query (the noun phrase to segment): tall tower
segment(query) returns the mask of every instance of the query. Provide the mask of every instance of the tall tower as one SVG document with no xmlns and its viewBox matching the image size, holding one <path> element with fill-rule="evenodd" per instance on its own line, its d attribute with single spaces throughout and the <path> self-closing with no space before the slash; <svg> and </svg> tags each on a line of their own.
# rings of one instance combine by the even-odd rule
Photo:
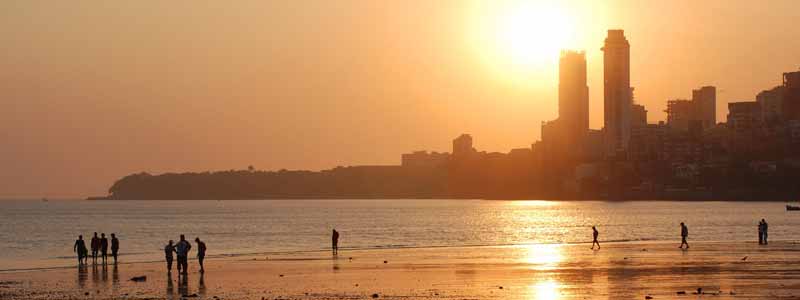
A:
<svg viewBox="0 0 800 300">
<path fill-rule="evenodd" d="M 630 137 L 631 125 L 632 91 L 630 84 L 630 47 L 623 30 L 609 30 L 603 49 L 604 56 L 604 140 L 606 155 L 613 156 L 619 151 L 627 150 Z"/>
<path fill-rule="evenodd" d="M 573 51 L 562 51 L 559 63 L 559 121 L 563 127 L 570 143 L 580 142 L 587 133 L 589 129 L 589 102 L 587 80 L 585 52 Z M 572 145 L 573 148 L 578 145 Z"/>
<path fill-rule="evenodd" d="M 692 91 L 692 102 L 695 107 L 694 110 L 695 115 L 693 119 L 702 121 L 703 128 L 710 128 L 716 125 L 716 88 L 713 86 L 705 86 Z"/>
</svg>

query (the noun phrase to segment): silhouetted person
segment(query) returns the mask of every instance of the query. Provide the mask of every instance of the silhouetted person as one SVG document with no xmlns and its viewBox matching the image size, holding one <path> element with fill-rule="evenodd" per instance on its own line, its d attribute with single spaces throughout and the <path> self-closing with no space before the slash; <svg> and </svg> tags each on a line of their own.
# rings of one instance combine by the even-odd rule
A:
<svg viewBox="0 0 800 300">
<path fill-rule="evenodd" d="M 196 237 L 195 241 L 197 244 L 198 249 L 197 250 L 197 256 L 200 267 L 200 272 L 203 273 L 204 271 L 204 264 L 203 266 L 204 259 L 206 252 L 206 244 L 199 239 L 199 237 Z"/>
<path fill-rule="evenodd" d="M 339 232 L 334 229 L 333 228 L 332 235 L 332 250 L 334 255 L 337 255 L 338 253 L 338 248 Z"/>
<path fill-rule="evenodd" d="M 114 264 L 116 265 L 117 264 L 117 260 L 119 247 L 119 241 L 113 232 L 111 235 L 111 248 L 112 256 L 114 260 Z"/>
<path fill-rule="evenodd" d="M 180 235 L 180 239 L 176 246 L 176 251 L 178 263 L 178 267 L 183 274 L 188 274 L 188 254 L 191 247 L 190 243 L 185 240 L 185 235 Z"/>
<path fill-rule="evenodd" d="M 592 227 L 593 233 L 593 237 L 592 248 L 590 249 L 594 249 L 594 246 L 597 245 L 597 249 L 599 250 L 600 249 L 600 245 L 598 239 L 599 233 L 595 226 Z"/>
<path fill-rule="evenodd" d="M 104 233 L 101 233 L 100 242 L 100 250 L 103 264 L 106 264 L 107 257 L 108 247 L 109 246 L 108 239 L 106 238 Z"/>
<path fill-rule="evenodd" d="M 685 245 L 687 250 L 689 247 L 687 240 L 688 234 L 688 227 L 682 222 L 680 223 L 681 229 L 681 236 L 682 240 L 681 244 L 679 248 L 683 249 L 684 244 Z"/>
<path fill-rule="evenodd" d="M 85 263 L 86 258 L 88 255 L 88 251 L 86 247 L 85 242 L 80 234 L 78 238 L 75 242 L 73 249 L 73 251 L 77 253 L 78 259 L 79 264 Z"/>
<path fill-rule="evenodd" d="M 164 249 L 167 266 L 168 273 L 171 273 L 171 271 L 173 260 L 173 255 L 176 251 L 172 240 L 169 240 L 168 244 L 166 245 Z M 180 267 L 178 267 L 178 271 L 180 271 Z"/>
<path fill-rule="evenodd" d="M 762 219 L 761 221 L 763 225 L 762 226 L 763 243 L 764 245 L 768 244 L 768 223 L 764 220 L 766 219 Z"/>
<path fill-rule="evenodd" d="M 96 231 L 90 242 L 91 250 L 92 251 L 93 263 L 96 263 L 97 258 L 99 249 L 100 247 L 100 240 Z"/>
<path fill-rule="evenodd" d="M 760 245 L 764 244 L 763 225 L 763 218 L 762 221 L 759 221 L 758 226 L 758 233 L 759 245 Z"/>
</svg>

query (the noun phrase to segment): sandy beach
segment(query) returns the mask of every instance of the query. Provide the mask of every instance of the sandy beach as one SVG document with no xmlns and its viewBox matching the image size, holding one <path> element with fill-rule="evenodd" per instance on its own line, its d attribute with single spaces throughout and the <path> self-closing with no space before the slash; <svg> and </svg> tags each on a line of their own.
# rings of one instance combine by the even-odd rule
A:
<svg viewBox="0 0 800 300">
<path fill-rule="evenodd" d="M 507 246 L 495 247 L 455 247 L 341 251 L 337 259 L 326 252 L 293 253 L 208 258 L 206 274 L 199 274 L 196 261 L 190 261 L 190 273 L 185 279 L 167 275 L 163 263 L 123 263 L 116 266 L 43 270 L 0 273 L 0 299 L 365 299 L 597 299 L 672 299 L 676 298 L 751 299 L 800 299 L 800 243 L 778 241 L 762 247 L 755 242 L 717 243 L 712 242 L 694 243 L 689 251 L 677 250 L 677 243 L 608 243 L 599 251 L 591 251 L 588 244 Z M 148 276 L 145 282 L 130 281 L 133 276 Z"/>
</svg>

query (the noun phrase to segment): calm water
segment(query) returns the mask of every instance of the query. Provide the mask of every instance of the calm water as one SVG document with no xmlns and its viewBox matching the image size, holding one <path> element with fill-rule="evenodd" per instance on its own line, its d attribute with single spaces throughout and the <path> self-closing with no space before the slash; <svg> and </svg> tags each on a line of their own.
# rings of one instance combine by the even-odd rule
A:
<svg viewBox="0 0 800 300">
<path fill-rule="evenodd" d="M 162 248 L 168 239 L 177 239 L 181 232 L 193 240 L 197 235 L 207 243 L 210 256 L 293 251 L 311 251 L 325 249 L 330 246 L 330 230 L 334 227 L 341 232 L 340 248 L 366 248 L 563 243 L 590 242 L 591 226 L 598 224 L 602 241 L 675 241 L 679 233 L 678 222 L 685 221 L 690 229 L 690 241 L 756 240 L 757 219 L 766 218 L 770 225 L 770 239 L 775 240 L 794 240 L 800 230 L 800 212 L 785 212 L 784 203 L 712 202 L 592 202 L 421 200 L 398 201 L 382 200 L 297 200 L 287 201 L 0 201 L 0 270 L 74 265 L 72 246 L 78 234 L 83 234 L 87 241 L 92 232 L 116 233 L 121 241 L 121 260 L 126 262 L 162 260 Z"/>
</svg>

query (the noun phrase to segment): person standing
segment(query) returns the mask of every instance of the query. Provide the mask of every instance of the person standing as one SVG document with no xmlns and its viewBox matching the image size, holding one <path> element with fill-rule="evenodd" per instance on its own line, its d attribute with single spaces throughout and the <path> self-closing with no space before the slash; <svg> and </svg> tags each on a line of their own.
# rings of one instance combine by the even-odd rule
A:
<svg viewBox="0 0 800 300">
<path fill-rule="evenodd" d="M 100 248 L 101 256 L 103 264 L 106 264 L 107 258 L 108 247 L 109 245 L 108 240 L 103 232 L 102 234 L 101 232 L 100 243 Z"/>
<path fill-rule="evenodd" d="M 185 236 L 181 233 L 180 239 L 176 246 L 176 250 L 178 265 L 179 272 L 186 274 L 188 273 L 188 254 L 191 248 L 191 246 L 189 242 L 185 240 Z"/>
<path fill-rule="evenodd" d="M 763 218 L 762 221 L 759 221 L 758 226 L 758 233 L 759 245 L 761 245 L 764 243 L 763 234 Z"/>
<path fill-rule="evenodd" d="M 100 247 L 100 241 L 98 237 L 98 233 L 94 231 L 94 235 L 92 238 L 90 242 L 91 252 L 92 250 L 93 263 L 96 263 L 97 258 L 99 249 Z"/>
<path fill-rule="evenodd" d="M 171 270 L 173 261 L 173 253 L 175 253 L 176 252 L 175 247 L 173 244 L 173 240 L 169 240 L 168 244 L 166 245 L 164 249 L 167 266 L 168 274 L 171 274 Z M 178 268 L 179 273 L 180 272 L 180 268 Z"/>
<path fill-rule="evenodd" d="M 762 224 L 762 228 L 763 244 L 766 245 L 768 244 L 768 223 L 763 219 L 761 220 Z"/>
<path fill-rule="evenodd" d="M 332 250 L 334 255 L 338 255 L 338 248 L 339 232 L 334 229 L 333 228 L 332 235 Z"/>
<path fill-rule="evenodd" d="M 685 245 L 687 250 L 689 247 L 687 240 L 688 234 L 688 227 L 682 222 L 680 223 L 681 229 L 681 234 L 682 240 L 681 244 L 679 248 L 683 249 L 684 244 Z"/>
<path fill-rule="evenodd" d="M 197 244 L 198 249 L 197 250 L 197 256 L 200 267 L 200 272 L 204 274 L 204 266 L 203 264 L 206 251 L 206 244 L 199 239 L 199 237 L 196 237 L 195 241 Z"/>
<path fill-rule="evenodd" d="M 85 263 L 86 258 L 88 255 L 88 251 L 86 247 L 85 242 L 83 239 L 82 235 L 79 235 L 78 240 L 76 240 L 73 249 L 73 251 L 77 253 L 79 265 Z"/>
<path fill-rule="evenodd" d="M 598 241 L 599 232 L 596 228 L 595 226 L 592 227 L 593 233 L 593 237 L 592 248 L 594 251 L 594 246 L 597 245 L 597 250 L 601 249 L 600 248 L 600 245 Z"/>
<path fill-rule="evenodd" d="M 115 266 L 117 264 L 117 260 L 119 247 L 119 241 L 113 232 L 111 235 L 111 251 L 114 261 Z"/>
</svg>

